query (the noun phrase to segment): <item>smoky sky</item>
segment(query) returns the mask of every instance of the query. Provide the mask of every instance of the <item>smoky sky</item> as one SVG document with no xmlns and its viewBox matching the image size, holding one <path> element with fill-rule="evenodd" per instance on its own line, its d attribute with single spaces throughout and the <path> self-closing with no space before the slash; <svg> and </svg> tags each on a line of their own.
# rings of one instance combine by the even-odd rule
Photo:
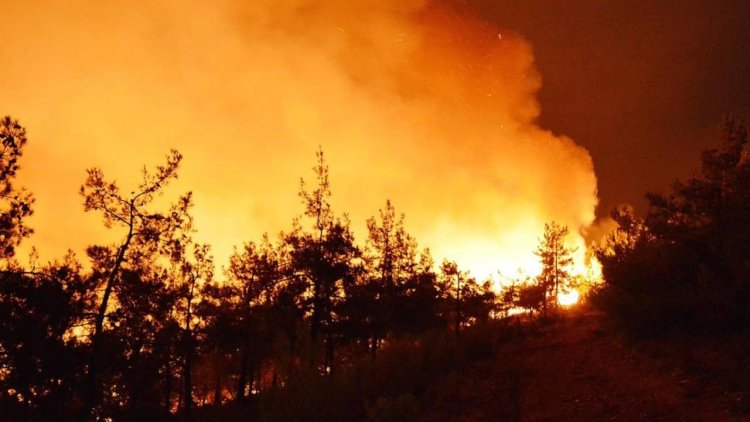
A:
<svg viewBox="0 0 750 422">
<path fill-rule="evenodd" d="M 689 177 L 698 167 L 700 151 L 713 145 L 722 116 L 733 114 L 747 121 L 750 116 L 750 2 L 738 0 L 624 1 L 587 0 L 565 1 L 516 1 L 472 0 L 467 3 L 478 13 L 497 24 L 517 31 L 530 41 L 543 82 L 539 95 L 542 111 L 539 121 L 542 126 L 570 136 L 590 151 L 596 171 L 600 201 L 597 215 L 607 215 L 616 204 L 630 203 L 642 212 L 646 204 L 643 196 L 646 191 L 666 191 L 674 179 Z"/>
<path fill-rule="evenodd" d="M 60 256 L 68 246 L 78 251 L 89 244 L 117 240 L 118 233 L 105 231 L 96 215 L 83 215 L 77 189 L 88 167 L 101 166 L 109 176 L 128 187 L 143 164 L 153 165 L 173 146 L 187 157 L 174 191 L 195 190 L 198 237 L 213 244 L 220 266 L 233 246 L 284 229 L 301 210 L 296 192 L 300 176 L 310 179 L 314 151 L 321 145 L 328 154 L 336 210 L 348 212 L 361 240 L 365 220 L 390 198 L 422 245 L 486 274 L 498 267 L 533 266 L 535 245 L 544 223 L 553 219 L 570 226 L 581 256 L 595 215 L 606 216 L 613 206 L 629 202 L 642 209 L 644 192 L 667 189 L 671 181 L 695 171 L 700 150 L 712 145 L 721 116 L 730 113 L 749 117 L 750 7 L 746 2 L 662 1 L 658 2 L 558 1 L 360 1 L 271 0 L 206 2 L 161 0 L 152 2 L 70 2 L 12 1 L 5 3 L 0 50 L 0 106 L 28 127 L 30 139 L 21 179 L 37 195 L 34 243 L 45 257 Z"/>
<path fill-rule="evenodd" d="M 128 191 L 143 164 L 152 166 L 172 147 L 185 155 L 180 177 L 164 201 L 184 190 L 194 190 L 197 239 L 211 243 L 221 266 L 235 245 L 289 228 L 293 217 L 303 212 L 297 192 L 300 176 L 310 180 L 315 151 L 322 146 L 331 169 L 332 204 L 338 215 L 347 211 L 358 239 L 363 242 L 365 221 L 391 198 L 397 210 L 406 214 L 407 229 L 439 259 L 450 257 L 482 278 L 498 269 L 508 272 L 539 269 L 534 251 L 545 223 L 553 220 L 571 227 L 570 245 L 577 246 L 576 262 L 583 265 L 585 250 L 584 235 L 594 219 L 597 183 L 590 154 L 571 138 L 538 125 L 540 76 L 531 45 L 520 33 L 509 31 L 461 5 L 439 1 L 259 0 L 252 2 L 225 0 L 215 2 L 161 0 L 150 2 L 113 2 L 74 1 L 66 4 L 37 1 L 7 1 L 0 50 L 0 105 L 28 126 L 30 142 L 23 162 L 22 182 L 36 194 L 33 243 L 44 258 L 59 256 L 69 247 L 80 252 L 87 245 L 117 241 L 122 231 L 103 229 L 99 216 L 83 213 L 77 190 L 88 167 L 100 167 Z"/>
</svg>

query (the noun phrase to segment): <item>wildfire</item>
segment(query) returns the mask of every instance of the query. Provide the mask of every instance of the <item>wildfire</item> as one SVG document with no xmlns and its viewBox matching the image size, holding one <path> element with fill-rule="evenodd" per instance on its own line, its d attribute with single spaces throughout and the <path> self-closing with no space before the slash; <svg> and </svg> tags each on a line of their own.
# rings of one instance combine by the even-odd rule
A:
<svg viewBox="0 0 750 422">
<path fill-rule="evenodd" d="M 390 198 L 398 211 L 406 213 L 406 226 L 423 247 L 430 247 L 436 260 L 453 259 L 480 279 L 490 274 L 539 273 L 534 251 L 543 223 L 553 220 L 570 227 L 577 265 L 584 261 L 585 245 L 579 230 L 592 224 L 596 202 L 596 179 L 589 153 L 569 139 L 538 127 L 536 120 L 541 110 L 536 99 L 542 80 L 535 68 L 531 45 L 526 40 L 448 2 L 386 0 L 374 7 L 346 0 L 261 1 L 252 5 L 230 1 L 202 2 L 195 0 L 165 12 L 160 3 L 130 7 L 128 3 L 72 5 L 63 9 L 12 1 L 3 5 L 11 19 L 1 27 L 3 65 L 0 69 L 0 103 L 10 105 L 35 135 L 25 157 L 24 183 L 38 198 L 31 224 L 37 231 L 33 243 L 44 260 L 63 255 L 69 247 L 77 251 L 120 235 L 104 232 L 98 218 L 83 215 L 78 190 L 87 166 L 101 166 L 126 187 L 133 171 L 128 163 L 140 163 L 174 146 L 186 156 L 176 191 L 193 190 L 198 239 L 212 244 L 218 266 L 224 264 L 236 244 L 288 229 L 292 218 L 302 211 L 296 195 L 299 177 L 309 170 L 310 157 L 320 144 L 329 158 L 335 212 L 348 212 L 358 239 L 365 238 L 365 222 Z"/>
<path fill-rule="evenodd" d="M 571 306 L 575 304 L 579 301 L 579 293 L 577 289 L 572 289 L 567 292 L 560 293 L 557 298 L 558 303 L 562 306 Z"/>
</svg>

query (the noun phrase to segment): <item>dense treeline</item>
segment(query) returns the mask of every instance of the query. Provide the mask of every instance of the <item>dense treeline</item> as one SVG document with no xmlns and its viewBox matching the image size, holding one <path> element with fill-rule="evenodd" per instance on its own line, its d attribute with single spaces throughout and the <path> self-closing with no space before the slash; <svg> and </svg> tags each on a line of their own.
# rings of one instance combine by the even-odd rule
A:
<svg viewBox="0 0 750 422">
<path fill-rule="evenodd" d="M 47 264 L 21 264 L 16 257 L 17 246 L 33 232 L 26 221 L 33 211 L 34 196 L 15 183 L 26 140 L 25 128 L 8 116 L 0 121 L 0 417 L 4 420 L 48 420 L 240 418 L 334 420 L 416 418 L 421 397 L 440 397 L 432 382 L 473 359 L 490 356 L 497 344 L 513 335 L 515 327 L 502 317 L 521 307 L 545 316 L 557 308 L 557 297 L 581 279 L 571 274 L 572 251 L 564 242 L 569 229 L 551 222 L 546 226 L 537 251 L 543 270 L 535 279 L 516 280 L 498 294 L 449 260 L 435 266 L 428 249 L 420 250 L 390 200 L 367 223 L 366 240 L 357 243 L 347 215 L 332 209 L 328 169 L 322 150 L 317 153 L 312 183 L 300 182 L 301 211 L 285 232 L 243 244 L 230 258 L 222 277 L 216 277 L 210 246 L 194 241 L 191 193 L 177 197 L 171 205 L 153 201 L 178 174 L 182 155 L 172 150 L 164 164 L 144 173 L 137 187 L 125 193 L 99 169 L 89 169 L 80 193 L 86 211 L 100 214 L 105 226 L 122 234 L 117 244 L 89 246 L 83 259 L 72 253 Z M 647 194 L 650 206 L 642 219 L 625 207 L 612 212 L 618 227 L 597 250 L 605 281 L 592 295 L 597 304 L 637 333 L 743 331 L 750 321 L 750 248 L 750 162 L 745 125 L 731 118 L 722 124 L 719 147 L 703 152 L 700 173 L 684 182 L 676 182 L 668 195 Z"/>
<path fill-rule="evenodd" d="M 667 331 L 700 332 L 742 329 L 750 322 L 750 247 L 750 159 L 748 155 L 748 133 L 743 123 L 733 118 L 726 118 L 721 127 L 719 147 L 702 153 L 700 173 L 684 182 L 676 182 L 668 195 L 648 193 L 649 208 L 643 218 L 638 218 L 627 208 L 615 210 L 612 216 L 619 226 L 597 253 L 603 268 L 605 283 L 595 297 L 598 303 L 627 327 L 641 333 L 659 333 Z"/>
<path fill-rule="evenodd" d="M 368 222 L 365 243 L 356 243 L 348 216 L 332 210 L 328 169 L 322 150 L 317 152 L 313 184 L 301 180 L 299 194 L 303 209 L 287 231 L 242 245 L 231 257 L 221 280 L 216 278 L 210 247 L 193 240 L 192 195 L 188 192 L 167 206 L 157 206 L 154 200 L 177 175 L 182 156 L 171 150 L 164 164 L 143 173 L 139 185 L 125 193 L 99 169 L 90 169 L 80 191 L 85 211 L 101 214 L 105 226 L 122 234 L 118 244 L 88 246 L 84 261 L 70 251 L 63 259 L 44 265 L 21 265 L 15 256 L 16 247 L 33 232 L 24 219 L 32 214 L 33 196 L 14 184 L 27 136 L 23 127 L 9 117 L 0 121 L 3 150 L 0 160 L 0 369 L 0 416 L 4 419 L 38 420 L 155 419 L 217 416 L 225 410 L 233 416 L 277 420 L 308 418 L 318 420 L 387 419 L 392 412 L 407 416 L 419 410 L 415 394 L 428 394 L 433 379 L 487 353 L 514 328 L 497 318 L 518 307 L 546 314 L 560 291 L 571 287 L 571 250 L 563 246 L 567 228 L 550 223 L 537 251 L 544 267 L 540 277 L 513 284 L 499 296 L 491 288 L 491 280 L 481 283 L 448 259 L 436 267 L 428 249 L 420 250 L 390 200 Z"/>
<path fill-rule="evenodd" d="M 275 237 L 266 235 L 235 250 L 220 281 L 215 275 L 210 247 L 193 240 L 192 194 L 186 193 L 167 206 L 157 206 L 154 200 L 176 176 L 183 156 L 172 150 L 164 164 L 144 173 L 136 189 L 123 191 L 99 169 L 90 169 L 80 191 L 85 211 L 101 214 L 105 226 L 122 234 L 119 244 L 89 246 L 83 261 L 71 251 L 63 259 L 44 265 L 19 263 L 14 249 L 32 232 L 24 220 L 32 213 L 33 196 L 14 184 L 26 139 L 25 129 L 9 117 L 0 122 L 3 150 L 0 160 L 0 264 L 0 416 L 4 419 L 87 420 L 108 418 L 154 420 L 177 416 L 189 418 L 213 405 L 240 406 L 248 416 L 279 420 L 302 415 L 314 418 L 363 418 L 369 411 L 376 419 L 397 407 L 407 414 L 414 409 L 414 392 L 428 390 L 429 379 L 491 349 L 492 343 L 509 332 L 507 326 L 492 319 L 520 304 L 530 309 L 545 309 L 568 277 L 569 251 L 561 246 L 566 231 L 554 224 L 538 251 L 547 269 L 537 283 L 514 287 L 498 298 L 488 282 L 480 283 L 453 262 L 444 261 L 437 269 L 427 249 L 420 250 L 390 200 L 368 223 L 365 243 L 356 243 L 347 215 L 332 210 L 328 168 L 322 151 L 317 152 L 313 183 L 301 182 L 299 194 L 303 208 L 288 230 Z M 336 389 L 336 404 L 327 394 Z"/>
</svg>

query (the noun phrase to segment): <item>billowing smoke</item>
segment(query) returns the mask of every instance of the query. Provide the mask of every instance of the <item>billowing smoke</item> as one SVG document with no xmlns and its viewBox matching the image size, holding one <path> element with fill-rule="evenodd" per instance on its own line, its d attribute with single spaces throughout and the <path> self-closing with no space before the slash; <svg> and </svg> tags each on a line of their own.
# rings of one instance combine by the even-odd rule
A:
<svg viewBox="0 0 750 422">
<path fill-rule="evenodd" d="M 315 150 L 322 145 L 330 164 L 335 210 L 348 212 L 362 241 L 365 221 L 390 198 L 398 210 L 406 213 L 408 229 L 439 258 L 450 257 L 482 277 L 498 268 L 512 274 L 519 266 L 533 272 L 536 260 L 533 253 L 545 221 L 554 220 L 570 226 L 581 258 L 585 249 L 579 232 L 593 222 L 597 184 L 589 154 L 571 140 L 539 128 L 534 122 L 540 111 L 536 96 L 542 81 L 534 66 L 531 45 L 515 33 L 495 27 L 468 12 L 449 5 L 415 0 L 380 1 L 308 0 L 105 2 L 38 2 L 4 1 L 0 49 L 0 112 L 16 116 L 28 128 L 30 141 L 23 163 L 23 181 L 37 196 L 34 243 L 44 259 L 61 255 L 69 247 L 79 251 L 88 244 L 109 241 L 119 234 L 105 232 L 97 216 L 83 214 L 77 191 L 87 167 L 99 166 L 125 186 L 134 181 L 142 164 L 156 164 L 172 146 L 186 156 L 176 191 L 194 190 L 199 238 L 213 244 L 218 263 L 223 263 L 233 245 L 290 227 L 291 218 L 303 211 L 296 194 L 300 175 L 310 179 Z"/>
</svg>

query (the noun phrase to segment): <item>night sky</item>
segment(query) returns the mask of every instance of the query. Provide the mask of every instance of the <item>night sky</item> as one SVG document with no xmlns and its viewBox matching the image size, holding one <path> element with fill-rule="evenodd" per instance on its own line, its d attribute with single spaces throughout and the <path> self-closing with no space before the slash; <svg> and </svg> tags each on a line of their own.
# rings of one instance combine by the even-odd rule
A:
<svg viewBox="0 0 750 422">
<path fill-rule="evenodd" d="M 665 191 L 676 178 L 685 178 L 697 169 L 700 151 L 713 145 L 722 116 L 732 113 L 747 121 L 750 115 L 750 2 L 741 0 L 625 1 L 580 0 L 568 1 L 475 0 L 468 3 L 482 15 L 501 26 L 517 31 L 533 45 L 536 64 L 542 76 L 543 85 L 539 95 L 542 110 L 540 126 L 567 135 L 591 152 L 598 180 L 600 203 L 597 214 L 605 217 L 613 207 L 625 203 L 633 204 L 639 212 L 645 207 L 644 192 Z"/>
</svg>

